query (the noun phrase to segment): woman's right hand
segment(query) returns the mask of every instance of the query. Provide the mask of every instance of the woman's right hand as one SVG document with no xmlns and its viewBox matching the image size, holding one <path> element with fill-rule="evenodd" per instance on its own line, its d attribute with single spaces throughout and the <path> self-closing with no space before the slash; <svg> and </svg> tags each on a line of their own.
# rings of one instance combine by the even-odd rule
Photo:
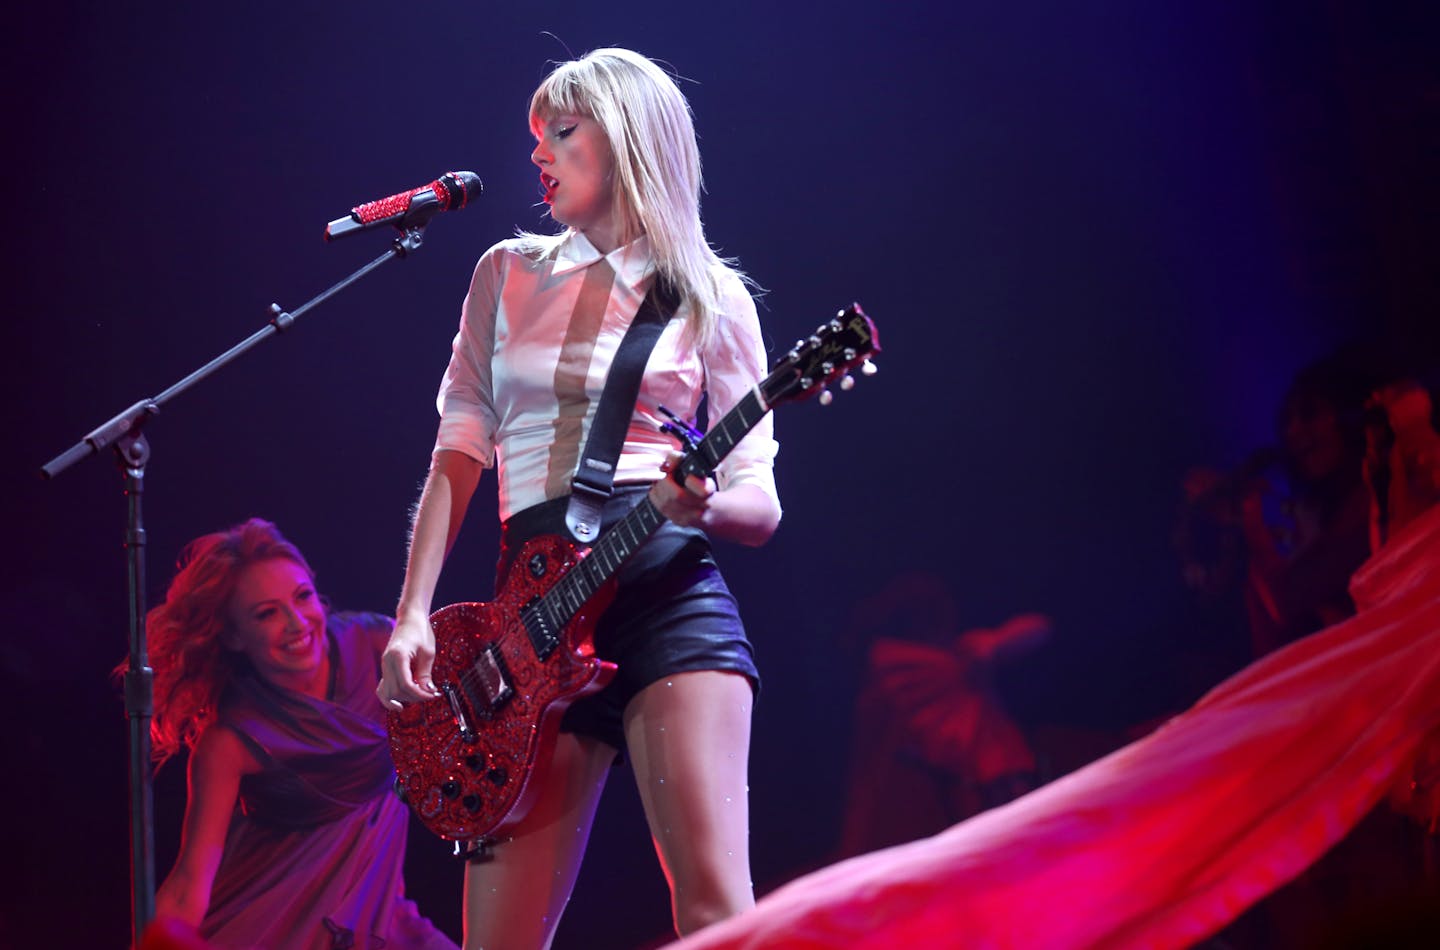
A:
<svg viewBox="0 0 1440 950">
<path fill-rule="evenodd" d="M 435 635 L 429 620 L 429 609 L 443 562 L 456 537 L 482 470 L 481 463 L 453 450 L 436 451 L 413 520 L 406 574 L 396 612 L 396 624 L 381 658 L 381 681 L 375 693 L 387 711 L 398 711 L 407 702 L 422 702 L 440 695 L 430 678 L 435 655 Z"/>
<path fill-rule="evenodd" d="M 381 658 L 382 678 L 375 693 L 387 710 L 396 711 L 403 708 L 404 703 L 426 701 L 440 694 L 431 679 L 431 671 L 435 655 L 435 636 L 428 618 L 423 615 L 400 619 L 393 630 Z"/>
</svg>

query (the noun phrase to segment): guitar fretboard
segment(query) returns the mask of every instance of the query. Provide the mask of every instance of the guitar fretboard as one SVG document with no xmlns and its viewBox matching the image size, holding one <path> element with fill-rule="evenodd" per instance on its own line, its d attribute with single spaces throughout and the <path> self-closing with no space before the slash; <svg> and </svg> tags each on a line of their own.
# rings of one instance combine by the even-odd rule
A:
<svg viewBox="0 0 1440 950">
<path fill-rule="evenodd" d="M 666 520 L 647 497 L 595 543 L 590 553 L 562 578 L 534 607 L 542 613 L 549 630 L 559 631 Z M 714 425 L 692 453 L 687 455 L 681 469 L 684 474 L 708 477 L 737 444 L 769 411 L 756 390 L 752 390 Z"/>
</svg>

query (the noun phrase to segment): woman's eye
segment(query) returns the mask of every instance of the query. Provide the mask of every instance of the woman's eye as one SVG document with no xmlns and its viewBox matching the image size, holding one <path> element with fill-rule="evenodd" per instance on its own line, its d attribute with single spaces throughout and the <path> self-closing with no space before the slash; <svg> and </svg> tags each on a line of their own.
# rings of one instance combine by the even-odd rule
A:
<svg viewBox="0 0 1440 950">
<path fill-rule="evenodd" d="M 276 614 L 276 610 L 273 608 L 264 608 L 255 615 L 258 620 L 266 620 L 272 617 Z"/>
<path fill-rule="evenodd" d="M 317 593 L 312 589 L 306 589 L 299 592 L 297 596 L 297 599 L 304 601 L 308 600 L 314 597 Z"/>
<path fill-rule="evenodd" d="M 572 125 L 573 126 L 564 127 L 557 131 L 556 136 L 557 138 L 562 139 L 568 138 L 575 130 L 576 126 Z"/>
</svg>

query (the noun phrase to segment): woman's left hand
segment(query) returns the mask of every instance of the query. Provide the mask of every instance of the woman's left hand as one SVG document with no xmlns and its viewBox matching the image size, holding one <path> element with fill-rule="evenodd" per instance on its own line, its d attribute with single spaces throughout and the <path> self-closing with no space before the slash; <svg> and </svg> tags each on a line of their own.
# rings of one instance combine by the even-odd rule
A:
<svg viewBox="0 0 1440 950">
<path fill-rule="evenodd" d="M 671 474 L 676 466 L 685 456 L 677 451 L 671 453 L 661 466 L 666 476 L 653 484 L 650 491 L 650 500 L 664 517 L 677 524 L 688 527 L 704 527 L 704 520 L 716 491 L 712 479 L 691 475 L 686 477 L 684 486 L 680 485 Z"/>
</svg>

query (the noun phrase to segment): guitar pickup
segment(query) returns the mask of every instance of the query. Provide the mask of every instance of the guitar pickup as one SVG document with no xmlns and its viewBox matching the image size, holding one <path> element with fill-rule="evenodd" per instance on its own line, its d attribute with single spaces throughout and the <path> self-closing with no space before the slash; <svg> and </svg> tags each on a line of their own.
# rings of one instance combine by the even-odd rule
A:
<svg viewBox="0 0 1440 950">
<path fill-rule="evenodd" d="M 520 611 L 520 618 L 538 658 L 542 661 L 547 660 L 558 645 L 560 640 L 556 625 L 546 611 L 544 603 L 540 598 L 535 598 Z"/>
<path fill-rule="evenodd" d="M 493 644 L 482 649 L 470 668 L 460 676 L 460 686 L 471 707 L 483 719 L 490 719 L 495 713 L 514 693 L 513 688 L 498 645 Z"/>
</svg>

